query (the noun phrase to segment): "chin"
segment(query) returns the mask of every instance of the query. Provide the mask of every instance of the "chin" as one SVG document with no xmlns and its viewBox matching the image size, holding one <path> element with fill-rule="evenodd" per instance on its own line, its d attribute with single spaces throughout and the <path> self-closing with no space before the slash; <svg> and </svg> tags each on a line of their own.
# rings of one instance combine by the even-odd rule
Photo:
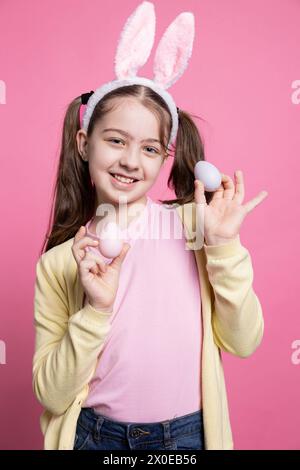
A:
<svg viewBox="0 0 300 470">
<path fill-rule="evenodd" d="M 115 190 L 117 191 L 111 191 L 110 194 L 107 195 L 109 200 L 110 201 L 115 204 L 117 204 L 121 201 L 119 200 L 129 203 L 133 200 L 137 199 L 136 198 L 132 193 L 131 195 L 124 193 L 126 192 L 119 191 Z"/>
</svg>

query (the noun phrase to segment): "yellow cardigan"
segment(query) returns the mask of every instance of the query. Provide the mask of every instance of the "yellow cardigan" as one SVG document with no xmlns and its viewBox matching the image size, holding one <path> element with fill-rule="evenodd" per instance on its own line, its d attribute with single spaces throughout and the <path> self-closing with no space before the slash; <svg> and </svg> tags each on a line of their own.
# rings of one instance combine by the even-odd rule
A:
<svg viewBox="0 0 300 470">
<path fill-rule="evenodd" d="M 36 266 L 35 296 L 34 303 L 35 349 L 33 360 L 33 389 L 37 398 L 44 408 L 40 418 L 41 429 L 44 436 L 44 450 L 73 449 L 77 421 L 82 404 L 87 396 L 89 388 L 88 383 L 94 374 L 103 343 L 110 328 L 109 318 L 111 314 L 96 311 L 88 304 L 83 306 L 83 290 L 78 274 L 77 266 L 71 250 L 74 237 L 41 255 Z M 252 354 L 260 344 L 263 336 L 264 322 L 260 302 L 252 287 L 253 277 L 252 263 L 248 250 L 242 246 L 239 237 L 224 245 L 208 246 L 205 243 L 201 249 L 194 249 L 199 275 L 201 291 L 203 339 L 202 354 L 202 400 L 205 441 L 205 450 L 230 450 L 234 448 L 231 429 L 221 354 L 222 350 L 243 358 Z M 195 203 L 191 201 L 188 205 L 176 207 L 185 231 L 187 248 L 194 248 L 192 236 L 195 225 Z M 190 205 L 190 211 L 182 210 Z"/>
</svg>

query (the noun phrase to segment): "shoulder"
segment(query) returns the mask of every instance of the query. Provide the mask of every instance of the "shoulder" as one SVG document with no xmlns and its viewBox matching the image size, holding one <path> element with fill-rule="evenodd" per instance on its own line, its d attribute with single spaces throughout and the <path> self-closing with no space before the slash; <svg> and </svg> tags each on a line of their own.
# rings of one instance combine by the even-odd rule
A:
<svg viewBox="0 0 300 470">
<path fill-rule="evenodd" d="M 53 247 L 47 251 L 43 253 L 40 257 L 43 261 L 55 262 L 60 259 L 64 259 L 68 258 L 69 254 L 70 254 L 72 245 L 73 245 L 74 237 L 71 238 L 62 243 Z"/>
<path fill-rule="evenodd" d="M 40 268 L 51 277 L 55 277 L 59 280 L 65 276 L 67 271 L 73 271 L 76 267 L 76 263 L 71 249 L 74 241 L 74 236 L 64 242 L 51 248 L 40 256 L 37 262 L 37 269 Z"/>
<path fill-rule="evenodd" d="M 169 204 L 157 203 L 151 200 L 151 207 L 150 205 L 151 210 L 154 210 L 157 214 L 161 213 L 165 214 L 172 213 L 170 212 L 176 213 L 184 227 L 188 230 L 188 233 L 193 232 L 196 227 L 196 205 L 194 199 L 193 201 L 183 204 L 176 204 L 178 203 Z"/>
<path fill-rule="evenodd" d="M 184 204 L 172 203 L 174 204 L 158 203 L 152 202 L 151 208 L 158 214 L 162 214 L 163 217 L 168 216 L 172 213 L 176 215 L 183 227 L 185 237 L 189 247 L 190 247 L 189 243 L 195 238 L 196 228 L 196 205 L 194 199 L 192 201 Z"/>
<path fill-rule="evenodd" d="M 158 212 L 174 212 L 179 214 L 181 218 L 182 218 L 185 213 L 187 214 L 190 212 L 194 212 L 195 210 L 195 203 L 194 201 L 184 204 L 172 203 L 174 204 L 158 203 L 154 201 L 151 201 L 151 209 L 152 209 Z"/>
<path fill-rule="evenodd" d="M 193 201 L 189 202 L 185 204 L 176 204 L 175 208 L 178 215 L 179 216 L 182 223 L 189 233 L 195 231 L 196 225 L 196 207 L 194 199 Z"/>
</svg>

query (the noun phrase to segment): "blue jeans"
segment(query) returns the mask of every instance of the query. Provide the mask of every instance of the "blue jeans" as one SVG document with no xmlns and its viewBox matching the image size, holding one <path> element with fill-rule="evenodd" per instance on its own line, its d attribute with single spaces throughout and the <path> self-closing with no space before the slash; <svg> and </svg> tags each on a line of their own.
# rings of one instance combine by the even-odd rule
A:
<svg viewBox="0 0 300 470">
<path fill-rule="evenodd" d="M 184 450 L 204 450 L 204 434 L 202 410 L 169 420 L 159 422 L 147 423 L 125 422 L 116 421 L 96 412 L 93 408 L 82 408 L 77 423 L 74 445 L 73 450 Z"/>
</svg>

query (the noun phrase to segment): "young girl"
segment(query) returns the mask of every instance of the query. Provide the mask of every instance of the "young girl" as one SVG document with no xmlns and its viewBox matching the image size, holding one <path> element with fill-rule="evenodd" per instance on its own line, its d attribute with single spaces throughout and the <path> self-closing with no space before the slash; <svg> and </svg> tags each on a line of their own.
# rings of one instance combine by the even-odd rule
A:
<svg viewBox="0 0 300 470">
<path fill-rule="evenodd" d="M 41 425 L 46 449 L 106 450 L 233 449 L 221 355 L 221 349 L 244 358 L 252 354 L 261 342 L 264 324 L 260 303 L 252 287 L 253 273 L 249 251 L 240 244 L 239 229 L 244 218 L 266 195 L 265 191 L 243 206 L 244 188 L 242 172 L 236 172 L 234 181 L 222 173 L 222 184 L 213 194 L 205 192 L 199 180 L 194 183 L 193 168 L 197 161 L 204 160 L 203 145 L 197 128 L 189 114 L 177 108 L 165 88 L 182 74 L 191 51 L 188 35 L 193 25 L 191 13 L 181 13 L 162 37 L 158 52 L 163 50 L 164 40 L 178 44 L 165 69 L 166 57 L 157 52 L 156 59 L 158 73 L 153 81 L 128 73 L 142 64 L 145 47 L 153 47 L 148 37 L 135 43 L 141 50 L 130 55 L 130 34 L 123 34 L 116 58 L 117 80 L 73 100 L 65 115 L 60 159 L 56 184 L 56 196 L 53 221 L 46 247 L 36 266 L 35 309 L 36 342 L 33 363 L 33 385 L 35 394 L 45 409 L 41 417 Z M 158 204 L 147 195 L 168 156 L 175 158 L 168 181 L 175 190 L 176 199 Z M 107 222 L 117 217 L 123 244 L 122 252 L 114 258 L 104 257 L 99 250 L 99 235 Z M 155 24 L 153 5 L 144 1 L 128 20 L 125 31 L 136 32 Z M 202 215 L 204 242 L 199 248 L 199 219 Z M 184 46 L 176 39 L 180 36 L 188 39 Z M 175 137 L 176 143 L 174 154 L 169 151 Z"/>
</svg>

